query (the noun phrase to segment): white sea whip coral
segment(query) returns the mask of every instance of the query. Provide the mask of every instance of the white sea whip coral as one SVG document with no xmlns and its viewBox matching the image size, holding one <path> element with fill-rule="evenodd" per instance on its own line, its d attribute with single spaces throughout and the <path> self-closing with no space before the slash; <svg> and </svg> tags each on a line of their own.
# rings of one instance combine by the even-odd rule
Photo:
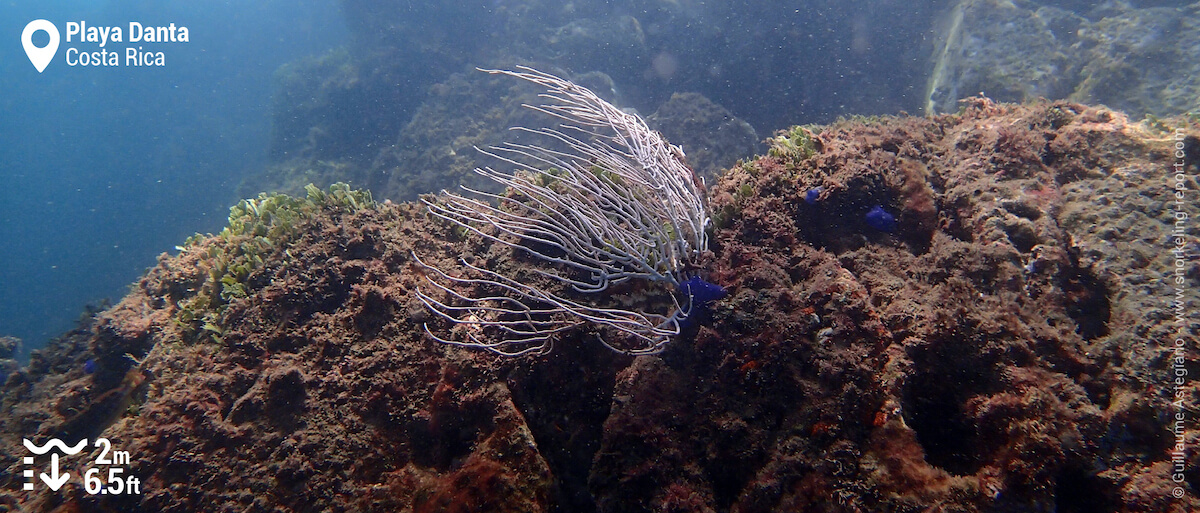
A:
<svg viewBox="0 0 1200 513">
<path fill-rule="evenodd" d="M 515 71 L 480 70 L 520 78 L 546 87 L 544 106 L 525 106 L 560 119 L 558 128 L 512 128 L 554 140 L 567 149 L 559 150 L 533 145 L 510 143 L 480 151 L 516 167 L 514 172 L 501 172 L 485 166 L 474 171 L 509 188 L 509 194 L 492 194 L 463 187 L 470 196 L 444 192 L 437 201 L 424 200 L 431 214 L 497 243 L 521 250 L 543 264 L 532 272 L 569 287 L 558 293 L 462 260 L 469 277 L 456 276 L 421 261 L 429 287 L 415 293 L 433 313 L 454 323 L 450 335 L 438 336 L 425 324 L 429 336 L 443 343 L 482 348 L 510 356 L 549 350 L 558 334 L 587 322 L 596 326 L 599 339 L 612 350 L 633 355 L 658 353 L 680 331 L 681 323 L 707 299 L 697 289 L 721 290 L 694 277 L 686 278 L 707 249 L 708 217 L 701 184 L 683 160 L 682 149 L 671 145 L 636 115 L 619 110 L 584 87 L 526 66 Z M 636 279 L 670 286 L 664 314 L 599 306 L 611 285 Z"/>
</svg>

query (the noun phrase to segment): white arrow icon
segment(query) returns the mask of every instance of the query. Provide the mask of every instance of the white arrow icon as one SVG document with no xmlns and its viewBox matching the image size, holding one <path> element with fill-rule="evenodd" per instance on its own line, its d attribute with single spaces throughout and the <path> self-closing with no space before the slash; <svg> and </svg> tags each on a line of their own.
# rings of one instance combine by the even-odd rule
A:
<svg viewBox="0 0 1200 513">
<path fill-rule="evenodd" d="M 68 481 L 70 474 L 66 472 L 59 474 L 59 457 L 57 453 L 53 453 L 51 461 L 51 474 L 41 473 L 40 478 L 52 491 L 56 491 Z"/>
<path fill-rule="evenodd" d="M 54 57 L 60 42 L 60 33 L 53 23 L 44 19 L 38 19 L 27 24 L 22 33 L 22 44 L 28 57 L 39 73 L 43 72 Z M 45 31 L 49 36 L 49 43 L 44 47 L 36 47 L 32 40 L 33 34 L 40 30 Z"/>
</svg>

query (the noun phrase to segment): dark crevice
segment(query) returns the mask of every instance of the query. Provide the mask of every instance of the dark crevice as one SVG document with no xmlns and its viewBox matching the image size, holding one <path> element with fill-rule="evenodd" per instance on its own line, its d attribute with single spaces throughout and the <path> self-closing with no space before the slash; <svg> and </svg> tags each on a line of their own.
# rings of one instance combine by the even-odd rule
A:
<svg viewBox="0 0 1200 513">
<path fill-rule="evenodd" d="M 989 393 L 995 386 L 996 378 L 993 366 L 972 356 L 971 342 L 964 340 L 945 340 L 930 345 L 928 349 L 913 355 L 916 370 L 906 383 L 902 395 L 902 410 L 905 421 L 916 433 L 918 441 L 924 450 L 927 462 L 958 476 L 974 474 L 981 466 L 976 426 L 967 416 L 963 409 L 968 400 L 978 395 Z"/>
<path fill-rule="evenodd" d="M 1114 483 L 1107 481 L 1084 469 L 1072 467 L 1066 469 L 1059 475 L 1055 489 L 1055 511 L 1059 513 L 1103 513 L 1120 511 L 1124 509 L 1119 495 L 1119 486 Z"/>
<path fill-rule="evenodd" d="M 619 356 L 598 344 L 564 344 L 557 345 L 552 353 L 514 371 L 508 383 L 515 403 L 522 413 L 537 443 L 540 453 L 545 459 L 556 479 L 555 512 L 587 513 L 596 511 L 597 507 L 587 485 L 594 456 L 601 444 L 604 422 L 609 415 L 616 373 L 632 360 Z"/>
<path fill-rule="evenodd" d="M 1090 269 L 1082 268 L 1079 263 L 1078 249 L 1072 248 L 1068 252 L 1070 260 L 1070 268 L 1066 269 L 1059 279 L 1063 294 L 1066 312 L 1077 324 L 1076 332 L 1085 340 L 1091 340 L 1109 334 L 1108 323 L 1111 315 L 1110 292 L 1106 284 L 1092 273 Z"/>
</svg>

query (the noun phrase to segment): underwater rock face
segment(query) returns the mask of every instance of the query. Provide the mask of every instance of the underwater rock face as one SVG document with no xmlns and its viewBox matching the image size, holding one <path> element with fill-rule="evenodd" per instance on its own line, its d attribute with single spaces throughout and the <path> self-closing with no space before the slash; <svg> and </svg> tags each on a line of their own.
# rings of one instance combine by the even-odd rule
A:
<svg viewBox="0 0 1200 513">
<path fill-rule="evenodd" d="M 687 161 L 697 174 L 711 183 L 726 169 L 736 163 L 738 159 L 747 157 L 760 151 L 760 138 L 750 125 L 702 95 L 695 93 L 676 93 L 653 114 L 646 119 L 647 123 L 674 144 L 681 146 L 687 151 Z"/>
<path fill-rule="evenodd" d="M 802 6 L 774 3 L 667 1 L 624 3 L 541 0 L 471 0 L 444 5 L 397 0 L 342 0 L 342 10 L 354 42 L 347 47 L 281 67 L 272 120 L 271 163 L 266 171 L 247 177 L 239 191 L 248 198 L 263 190 L 296 193 L 307 183 L 346 182 L 371 189 L 376 197 L 402 201 L 471 181 L 471 167 L 490 164 L 469 149 L 471 144 L 499 142 L 508 110 L 493 111 L 505 94 L 471 77 L 474 68 L 509 68 L 519 64 L 547 70 L 588 87 L 618 106 L 656 113 L 663 121 L 647 120 L 688 152 L 694 168 L 707 178 L 757 151 L 760 139 L 753 133 L 768 133 L 796 120 L 829 121 L 846 114 L 920 110 L 928 49 L 923 42 L 940 6 L 936 3 L 851 5 L 835 0 L 808 1 Z M 614 87 L 598 88 L 580 75 L 603 74 Z"/>
<path fill-rule="evenodd" d="M 0 382 L 8 378 L 7 376 L 18 369 L 19 365 L 15 358 L 17 352 L 21 345 L 21 340 L 14 337 L 4 336 L 0 336 Z"/>
<path fill-rule="evenodd" d="M 713 263 L 706 279 L 729 292 L 709 305 L 711 318 L 659 355 L 629 358 L 592 343 L 586 330 L 568 331 L 550 355 L 512 359 L 426 340 L 421 324 L 436 321 L 412 293 L 421 279 L 410 256 L 414 250 L 438 264 L 469 254 L 497 269 L 522 272 L 525 256 L 430 219 L 416 204 L 384 204 L 347 210 L 324 205 L 301 218 L 241 280 L 212 327 L 189 331 L 179 318 L 227 241 L 203 237 L 178 256 L 163 256 L 123 301 L 33 357 L 33 365 L 8 377 L 0 397 L 0 459 L 19 462 L 24 438 L 104 436 L 132 456 L 127 472 L 143 481 L 141 496 L 91 496 L 73 484 L 58 493 L 22 491 L 17 465 L 1 476 L 0 505 L 27 510 L 472 511 L 1054 511 L 1181 512 L 1200 510 L 1200 457 L 1194 419 L 1183 427 L 1183 498 L 1172 498 L 1173 400 L 1195 413 L 1197 380 L 1187 382 L 1179 399 L 1165 366 L 1176 333 L 1164 278 L 1176 272 L 1161 243 L 1173 229 L 1169 180 L 1173 134 L 1109 110 L 1062 102 L 1014 106 L 975 99 L 956 115 L 855 120 L 788 132 L 767 155 L 729 169 L 711 189 Z M 894 233 L 863 230 L 863 213 L 878 204 L 898 218 Z M 1196 325 L 1186 325 L 1186 366 L 1197 364 Z M 1194 288 L 1180 299 L 1189 312 L 1200 307 Z M 1200 267 L 1190 260 L 1180 272 L 1193 284 Z M 639 302 L 636 290 L 621 290 L 622 301 Z M 86 468 L 70 459 L 63 469 L 75 474 Z M 1200 127 L 1179 121 L 1189 135 Z M 819 187 L 821 201 L 805 201 Z"/>
<path fill-rule="evenodd" d="M 500 192 L 494 183 L 472 172 L 477 167 L 498 165 L 497 161 L 475 150 L 506 142 L 532 142 L 528 134 L 508 129 L 538 120 L 519 105 L 538 103 L 537 89 L 523 84 L 515 85 L 475 71 L 454 73 L 418 94 L 410 91 L 381 94 L 380 106 L 344 105 L 360 100 L 360 96 L 379 93 L 380 81 L 393 80 L 394 69 L 384 65 L 365 78 L 359 67 L 337 61 L 348 57 L 334 53 L 313 61 L 287 65 L 280 74 L 286 94 L 276 104 L 274 139 L 271 144 L 273 161 L 263 173 L 246 178 L 240 190 L 246 197 L 267 190 L 298 194 L 307 183 L 327 184 L 342 181 L 370 189 L 377 196 L 399 201 L 416 200 L 420 194 L 457 189 L 461 185 L 489 192 Z M 761 149 L 760 138 L 749 124 L 698 93 L 674 94 L 645 121 L 687 152 L 687 163 L 711 183 L 722 170 Z M 572 80 L 592 89 L 608 101 L 626 108 L 616 96 L 612 77 L 598 71 L 571 75 Z M 372 113 L 367 116 L 331 115 L 348 109 Z"/>
<path fill-rule="evenodd" d="M 1046 98 L 1065 98 L 1074 101 L 1107 105 L 1138 118 L 1144 115 L 1164 116 L 1200 110 L 1200 85 L 1193 79 L 1200 70 L 1200 46 L 1193 43 L 1200 38 L 1200 5 L 1183 2 L 1085 2 L 958 0 L 945 13 L 937 28 L 939 40 L 933 54 L 934 67 L 928 81 L 925 112 L 956 112 L 959 98 L 983 92 L 992 99 L 1017 102 Z"/>
</svg>

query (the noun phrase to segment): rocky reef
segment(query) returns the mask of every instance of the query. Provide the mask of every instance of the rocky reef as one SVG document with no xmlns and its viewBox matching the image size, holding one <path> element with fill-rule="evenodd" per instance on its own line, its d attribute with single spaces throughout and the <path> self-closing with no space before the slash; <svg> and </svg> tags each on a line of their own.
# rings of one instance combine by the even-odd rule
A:
<svg viewBox="0 0 1200 513">
<path fill-rule="evenodd" d="M 953 3 L 936 30 L 940 38 L 933 55 L 934 66 L 929 77 L 926 112 L 953 112 L 959 98 L 982 92 L 1001 101 L 1028 101 L 1039 98 L 1061 98 L 1092 104 L 1104 104 L 1137 117 L 1200 111 L 1200 88 L 1194 79 L 1200 59 L 1200 46 L 1194 43 L 1200 35 L 1200 5 L 1186 2 L 1137 1 L 1088 2 L 1053 0 L 1020 0 L 1006 3 L 990 0 L 963 0 Z"/>
<path fill-rule="evenodd" d="M 651 126 L 694 155 L 692 165 L 704 176 L 713 177 L 737 160 L 762 152 L 761 136 L 800 120 L 828 122 L 843 114 L 918 111 L 931 47 L 923 42 L 939 8 L 934 4 L 850 6 L 831 0 L 807 2 L 801 10 L 789 5 L 661 0 L 591 3 L 538 0 L 471 0 L 448 6 L 397 0 L 342 0 L 342 13 L 353 38 L 345 47 L 283 66 L 277 73 L 278 88 L 272 114 L 271 163 L 264 172 L 246 178 L 239 192 L 248 197 L 264 190 L 296 194 L 309 182 L 324 186 L 341 180 L 372 191 L 376 197 L 404 201 L 461 184 L 476 185 L 470 170 L 490 163 L 470 147 L 501 142 L 510 126 L 511 100 L 529 99 L 528 90 L 514 89 L 473 72 L 476 67 L 510 69 L 518 63 L 549 71 L 584 85 L 620 107 L 640 110 Z"/>
<path fill-rule="evenodd" d="M 476 150 L 522 138 L 508 128 L 526 125 L 534 115 L 519 106 L 523 103 L 538 104 L 537 89 L 474 71 L 455 72 L 420 91 L 397 89 L 384 91 L 401 72 L 395 63 L 351 58 L 342 51 L 286 66 L 280 72 L 282 93 L 276 101 L 271 163 L 263 173 L 246 177 L 240 189 L 248 196 L 266 190 L 298 194 L 308 183 L 327 184 L 344 181 L 372 191 L 376 196 L 396 200 L 414 200 L 421 194 L 464 186 L 493 191 L 491 182 L 473 173 L 474 168 L 497 164 Z M 653 127 L 690 149 L 691 165 L 710 181 L 738 160 L 761 150 L 761 139 L 753 127 L 699 93 L 682 93 L 673 95 L 645 119 Z M 574 73 L 571 78 L 610 101 L 623 104 L 615 90 L 613 79 L 603 72 Z"/>
<path fill-rule="evenodd" d="M 651 126 L 691 151 L 696 169 L 710 178 L 736 160 L 761 152 L 760 137 L 799 121 L 826 123 L 844 115 L 911 112 L 948 113 L 957 111 L 959 99 L 983 93 L 997 101 L 1024 102 L 1045 98 L 1106 105 L 1137 118 L 1200 111 L 1196 63 L 1200 61 L 1200 13 L 1197 6 L 1163 1 L 970 0 L 849 6 L 832 0 L 809 1 L 801 9 L 791 5 L 667 0 L 636 0 L 595 4 L 541 0 L 471 1 L 440 7 L 397 0 L 342 0 L 342 10 L 353 37 L 348 46 L 279 69 L 269 166 L 264 172 L 246 177 L 240 192 L 246 197 L 265 190 L 298 193 L 306 183 L 348 182 L 398 202 L 459 185 L 479 186 L 470 169 L 490 163 L 470 147 L 501 142 L 510 123 L 511 103 L 529 94 L 473 73 L 476 66 L 508 68 L 520 63 L 551 71 L 587 86 L 621 107 L 641 109 Z"/>
<path fill-rule="evenodd" d="M 437 264 L 465 256 L 492 267 L 521 266 L 524 256 L 433 218 L 415 203 L 377 203 L 344 187 L 309 189 L 307 199 L 267 196 L 235 206 L 229 231 L 190 240 L 177 255 L 164 255 L 119 304 L 97 314 L 10 374 L 2 389 L 0 508 L 24 511 L 602 511 L 944 511 L 1183 512 L 1200 510 L 1197 325 L 1193 314 L 1199 306 L 1197 261 L 1173 258 L 1166 242 L 1175 232 L 1190 242 L 1199 234 L 1193 222 L 1175 223 L 1200 188 L 1191 172 L 1175 183 L 1175 151 L 1197 155 L 1196 121 L 1132 122 L 1121 112 L 1062 101 L 1011 106 L 976 97 L 954 115 L 852 119 L 780 132 L 767 154 L 732 166 L 708 190 L 714 225 L 707 278 L 730 293 L 660 355 L 627 357 L 590 342 L 585 329 L 571 331 L 546 355 L 514 359 L 431 342 L 421 324 L 437 321 L 412 293 L 421 280 L 413 250 Z M 22 438 L 74 440 L 103 436 L 132 457 L 124 473 L 141 479 L 141 495 L 91 495 L 73 478 L 61 491 L 23 491 Z M 97 455 L 91 448 L 62 466 L 78 477 Z M 868 220 L 871 211 L 892 217 L 890 224 Z M 1183 292 L 1176 296 L 1173 276 L 1183 276 Z M 1189 203 L 1175 204 L 1178 187 Z"/>
<path fill-rule="evenodd" d="M 529 98 L 529 91 L 502 85 L 471 71 L 477 66 L 507 68 L 520 63 L 551 71 L 589 87 L 622 108 L 641 109 L 651 126 L 690 151 L 694 168 L 711 178 L 737 160 L 761 152 L 760 137 L 799 121 L 826 123 L 845 115 L 910 112 L 941 113 L 957 112 L 959 99 L 981 93 L 999 101 L 1024 102 L 1041 98 L 1107 105 L 1137 118 L 1200 111 L 1196 64 L 1200 59 L 1198 8 L 1161 1 L 967 0 L 851 6 L 831 0 L 809 1 L 800 10 L 788 4 L 646 0 L 592 4 L 540 0 L 470 1 L 448 6 L 426 6 L 398 0 L 342 0 L 342 10 L 353 39 L 346 47 L 284 66 L 278 71 L 269 166 L 264 172 L 246 177 L 240 191 L 244 197 L 266 190 L 298 194 L 306 183 L 348 182 L 398 202 L 443 189 L 484 185 L 471 174 L 473 167 L 491 164 L 470 146 L 500 143 L 510 126 L 513 101 Z"/>
</svg>

